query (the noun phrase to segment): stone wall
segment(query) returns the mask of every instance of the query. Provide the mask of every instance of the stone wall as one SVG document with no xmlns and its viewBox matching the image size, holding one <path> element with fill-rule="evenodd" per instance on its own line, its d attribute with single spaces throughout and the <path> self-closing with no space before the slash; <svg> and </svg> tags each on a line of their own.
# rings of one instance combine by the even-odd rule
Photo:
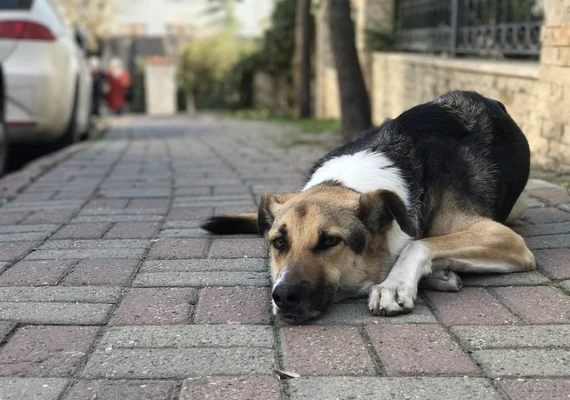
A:
<svg viewBox="0 0 570 400">
<path fill-rule="evenodd" d="M 386 118 L 394 118 L 404 111 L 416 105 L 433 99 L 451 90 L 473 90 L 502 102 L 523 131 L 531 130 L 532 126 L 530 116 L 532 110 L 536 105 L 533 99 L 535 85 L 537 81 L 539 66 L 537 62 L 522 62 L 452 59 L 444 59 L 434 56 L 398 53 L 375 53 L 373 59 L 371 100 L 374 123 L 380 123 Z"/>
<path fill-rule="evenodd" d="M 369 91 L 374 122 L 379 123 L 387 117 L 394 117 L 410 107 L 432 99 L 450 90 L 474 90 L 503 102 L 511 115 L 527 136 L 531 148 L 533 166 L 566 173 L 570 172 L 570 0 L 545 0 L 545 18 L 540 62 L 508 60 L 504 61 L 459 58 L 453 59 L 414 53 L 367 53 L 363 45 L 363 25 L 371 26 L 370 18 L 374 19 L 372 26 L 380 27 L 389 24 L 385 14 L 392 15 L 389 6 L 392 0 L 353 0 L 359 54 Z M 315 59 L 315 95 L 316 101 L 315 114 L 317 118 L 340 118 L 340 112 L 336 74 L 326 32 L 325 6 L 321 6 L 317 13 L 316 23 L 317 33 L 317 51 Z"/>
<path fill-rule="evenodd" d="M 530 132 L 529 139 L 533 141 L 533 154 L 535 161 L 544 167 L 566 173 L 570 173 L 570 0 L 545 0 L 545 19 L 542 34 L 542 43 L 541 58 L 538 83 L 536 87 L 535 112 L 533 116 L 535 129 Z"/>
</svg>

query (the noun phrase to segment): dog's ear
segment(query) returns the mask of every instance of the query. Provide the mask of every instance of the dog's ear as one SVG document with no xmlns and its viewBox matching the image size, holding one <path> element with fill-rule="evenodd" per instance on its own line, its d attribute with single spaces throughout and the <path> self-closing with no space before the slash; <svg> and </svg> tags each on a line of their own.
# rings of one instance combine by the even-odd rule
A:
<svg viewBox="0 0 570 400">
<path fill-rule="evenodd" d="M 276 194 L 263 193 L 260 202 L 257 221 L 258 225 L 258 231 L 261 236 L 264 236 L 266 232 L 270 229 L 273 223 L 276 211 L 286 202 L 298 193 Z"/>
<path fill-rule="evenodd" d="M 384 228 L 387 224 L 394 220 L 398 223 L 403 232 L 410 236 L 415 237 L 417 233 L 416 229 L 409 216 L 408 211 L 402 199 L 393 192 L 384 190 L 376 190 L 376 191 L 364 194 L 360 196 L 359 207 L 359 217 L 371 232 L 378 232 Z"/>
</svg>

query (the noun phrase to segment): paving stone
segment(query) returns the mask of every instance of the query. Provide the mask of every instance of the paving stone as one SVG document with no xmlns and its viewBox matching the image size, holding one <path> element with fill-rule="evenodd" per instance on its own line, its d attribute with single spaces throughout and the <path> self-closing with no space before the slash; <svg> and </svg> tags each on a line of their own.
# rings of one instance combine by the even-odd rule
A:
<svg viewBox="0 0 570 400">
<path fill-rule="evenodd" d="M 557 279 L 570 279 L 570 249 L 549 249 L 536 251 L 534 253 L 537 264 L 540 269 L 546 271 L 548 274 Z"/>
<path fill-rule="evenodd" d="M 243 209 L 249 207 L 255 207 L 256 203 L 254 202 L 253 198 L 246 200 L 228 200 L 230 199 L 224 201 L 220 200 L 213 202 L 208 200 L 200 201 L 194 200 L 196 199 L 192 197 L 188 197 L 185 202 L 185 198 L 177 198 L 173 206 L 177 208 L 183 208 L 187 207 L 200 208 L 210 207 L 214 206 L 219 207 L 240 207 L 243 213 Z"/>
<path fill-rule="evenodd" d="M 286 370 L 297 373 L 303 376 L 312 375 L 374 375 L 376 370 L 368 352 L 367 346 L 356 327 L 346 326 L 329 326 L 325 327 L 309 326 L 292 326 L 281 329 L 284 366 Z"/>
<path fill-rule="evenodd" d="M 234 347 L 236 348 L 208 348 L 164 349 L 151 348 L 137 349 L 121 349 L 110 351 L 96 351 L 91 355 L 83 372 L 83 376 L 87 378 L 136 379 L 183 379 L 190 376 L 219 375 L 267 375 L 273 372 L 275 355 L 272 349 Z"/>
<path fill-rule="evenodd" d="M 134 239 L 118 240 L 49 240 L 40 246 L 39 250 L 56 250 L 79 249 L 115 249 L 119 248 L 138 249 L 144 249 L 149 246 L 149 240 L 138 240 Z"/>
<path fill-rule="evenodd" d="M 105 323 L 112 308 L 112 304 L 76 303 L 70 303 L 56 302 L 52 303 L 38 302 L 0 302 L 0 320 L 10 320 L 23 323 L 40 324 L 82 325 L 96 325 Z"/>
<path fill-rule="evenodd" d="M 570 350 L 554 349 L 506 349 L 504 350 L 485 350 L 475 351 L 471 354 L 474 359 L 481 367 L 487 376 L 494 378 L 499 377 L 525 377 L 529 376 L 540 377 L 538 376 L 553 377 L 558 376 L 562 377 L 570 375 Z"/>
<path fill-rule="evenodd" d="M 0 234 L 13 233 L 21 233 L 40 232 L 44 232 L 51 233 L 56 231 L 61 225 L 55 224 L 40 224 L 38 225 L 0 225 Z"/>
<path fill-rule="evenodd" d="M 18 197 L 17 201 L 32 202 L 43 201 L 48 200 L 54 197 L 58 190 L 46 191 L 32 191 L 26 190 L 25 192 L 21 193 Z"/>
<path fill-rule="evenodd" d="M 103 248 L 101 249 L 79 249 L 57 250 L 38 250 L 28 255 L 26 259 L 29 260 L 48 260 L 71 259 L 108 259 L 113 258 L 122 259 L 120 258 L 139 259 L 144 255 L 146 249 L 112 248 Z"/>
<path fill-rule="evenodd" d="M 114 216 L 118 218 L 125 216 L 142 216 L 146 216 L 145 220 L 152 219 L 159 215 L 158 221 L 163 219 L 162 215 L 167 211 L 162 208 L 122 208 L 120 209 L 84 209 L 80 211 L 76 218 L 85 217 L 85 218 L 96 217 L 100 217 L 105 216 L 110 217 Z M 75 219 L 71 221 L 75 223 Z"/>
<path fill-rule="evenodd" d="M 530 178 L 532 179 L 529 179 L 525 188 L 526 191 L 531 191 L 537 189 L 546 189 L 559 188 L 559 186 L 549 182 L 542 179 Z"/>
<path fill-rule="evenodd" d="M 42 201 L 32 202 L 28 201 L 26 202 L 20 201 L 17 199 L 9 204 L 5 207 L 9 210 L 26 211 L 33 211 L 38 210 L 38 212 L 43 212 L 49 215 L 53 210 L 53 212 L 62 211 L 69 213 L 74 212 L 81 207 L 83 201 L 77 200 L 60 200 Z"/>
<path fill-rule="evenodd" d="M 10 242 L 31 241 L 40 241 L 44 240 L 49 236 L 49 232 L 25 232 L 23 233 L 0 234 L 0 242 Z"/>
<path fill-rule="evenodd" d="M 4 262 L 0 262 L 0 274 L 6 270 L 10 264 L 11 263 Z"/>
<path fill-rule="evenodd" d="M 559 187 L 554 188 L 546 188 L 532 189 L 527 192 L 532 196 L 537 197 L 542 200 L 552 205 L 558 205 L 570 202 L 570 197 L 566 189 Z"/>
<path fill-rule="evenodd" d="M 241 184 L 236 185 L 218 185 L 213 187 L 213 191 L 215 196 L 225 195 L 246 194 L 250 195 L 250 188 Z"/>
<path fill-rule="evenodd" d="M 97 303 L 112 303 L 117 302 L 120 298 L 123 290 L 119 288 L 101 287 L 71 287 L 49 286 L 42 286 L 40 287 L 0 287 L 0 302 L 74 302 Z"/>
<path fill-rule="evenodd" d="M 67 223 L 77 211 L 77 209 L 66 209 L 62 210 L 37 211 L 33 213 L 22 222 L 28 224 L 60 224 Z"/>
<path fill-rule="evenodd" d="M 0 242 L 0 261 L 12 261 L 19 258 L 23 257 L 36 247 L 37 243 L 35 242 L 23 241 L 25 242 Z"/>
<path fill-rule="evenodd" d="M 149 255 L 149 258 L 160 259 L 169 259 L 192 258 L 201 258 L 205 257 L 206 251 L 209 244 L 209 241 L 205 239 L 162 239 L 155 243 Z"/>
<path fill-rule="evenodd" d="M 104 223 L 93 223 L 91 224 L 69 224 L 65 226 L 53 235 L 50 239 L 98 239 L 102 237 L 104 233 L 108 230 L 110 224 Z"/>
<path fill-rule="evenodd" d="M 155 381 L 99 381 L 80 381 L 74 384 L 69 390 L 65 398 L 67 400 L 115 400 L 119 399 L 124 400 L 165 400 L 171 398 L 170 395 L 174 390 L 175 382 Z"/>
<path fill-rule="evenodd" d="M 156 325 L 152 326 L 118 326 L 107 329 L 98 345 L 101 348 L 182 348 L 205 347 L 252 347 L 273 348 L 273 331 L 271 327 L 255 325 Z"/>
<path fill-rule="evenodd" d="M 63 190 L 59 191 L 56 196 L 53 197 L 53 200 L 65 200 L 76 199 L 85 200 L 89 198 L 92 194 L 95 188 L 93 185 L 92 187 L 79 189 Z"/>
<path fill-rule="evenodd" d="M 214 215 L 218 216 L 223 215 L 241 213 L 257 213 L 258 209 L 255 205 L 248 205 L 250 206 L 242 205 L 238 206 L 230 205 L 222 206 L 218 205 L 214 211 Z"/>
<path fill-rule="evenodd" d="M 275 378 L 256 376 L 250 377 L 244 376 L 242 377 L 218 377 L 196 378 L 187 379 L 183 383 L 180 395 L 180 400 L 209 399 L 215 400 L 222 399 L 265 400 L 277 400 L 281 399 L 280 386 Z"/>
<path fill-rule="evenodd" d="M 570 395 L 570 379 L 508 379 L 500 381 L 500 385 L 503 389 L 510 397 L 511 399 L 524 400 L 567 400 Z"/>
<path fill-rule="evenodd" d="M 1 211 L 0 214 L 0 225 L 10 225 L 15 224 L 19 222 L 28 216 L 31 213 L 25 211 L 17 212 L 11 211 L 13 212 L 7 212 Z"/>
<path fill-rule="evenodd" d="M 526 322 L 529 323 L 570 323 L 570 297 L 554 287 L 513 287 L 497 288 L 493 289 L 498 298 Z"/>
<path fill-rule="evenodd" d="M 159 209 L 163 209 L 165 213 L 168 208 L 170 202 L 169 198 L 158 198 L 154 199 L 142 198 L 133 198 L 127 207 L 129 209 L 138 209 L 142 208 Z"/>
<path fill-rule="evenodd" d="M 537 285 L 546 284 L 550 282 L 550 280 L 538 271 L 532 271 L 528 272 L 524 272 L 505 274 L 482 275 L 478 274 L 462 275 L 461 278 L 465 286 L 514 286 Z"/>
<path fill-rule="evenodd" d="M 525 237 L 548 235 L 566 234 L 566 233 L 570 232 L 570 222 L 562 222 L 558 223 L 551 223 L 538 225 L 526 224 L 522 224 L 516 227 L 515 230 L 516 232 Z"/>
<path fill-rule="evenodd" d="M 532 325 L 510 326 L 504 326 L 460 326 L 452 327 L 451 331 L 455 336 L 459 338 L 461 344 L 464 348 L 472 350 L 480 350 L 506 348 L 519 348 L 538 347 L 550 348 L 555 347 L 570 348 L 570 341 L 567 340 L 570 335 L 570 325 Z"/>
<path fill-rule="evenodd" d="M 217 288 L 206 288 L 201 291 L 195 317 L 195 323 L 208 324 L 226 324 L 230 323 L 251 324 L 269 324 L 271 319 L 270 314 L 270 298 L 268 288 L 252 287 L 219 287 Z"/>
<path fill-rule="evenodd" d="M 202 238 L 211 238 L 215 236 L 200 228 L 188 228 L 186 229 L 166 229 L 161 231 L 159 237 L 182 238 L 195 238 L 193 237 Z M 216 237 L 220 237 L 220 235 L 216 235 Z"/>
<path fill-rule="evenodd" d="M 167 197 L 171 194 L 169 189 L 158 189 L 144 188 L 142 189 L 134 188 L 132 189 L 107 189 L 99 190 L 99 196 L 106 198 L 123 198 L 127 197 L 148 198 L 160 198 Z"/>
<path fill-rule="evenodd" d="M 213 207 L 207 205 L 200 207 L 173 207 L 169 214 L 167 218 L 169 221 L 190 220 L 198 220 L 202 221 L 213 215 Z"/>
<path fill-rule="evenodd" d="M 176 189 L 175 192 L 175 196 L 199 196 L 210 195 L 212 191 L 212 190 L 210 186 L 206 186 L 200 187 L 201 186 L 196 186 L 194 187 L 181 187 Z"/>
<path fill-rule="evenodd" d="M 8 334 L 14 329 L 16 325 L 14 322 L 8 321 L 0 321 L 0 343 L 2 343 Z"/>
<path fill-rule="evenodd" d="M 121 222 L 115 224 L 109 231 L 105 236 L 106 239 L 148 239 L 152 238 L 158 229 L 160 225 L 159 223 L 133 223 Z"/>
<path fill-rule="evenodd" d="M 526 210 L 524 219 L 528 222 L 535 224 L 539 224 L 570 221 L 570 213 L 568 213 L 556 208 L 536 208 L 532 209 Z"/>
<path fill-rule="evenodd" d="M 211 258 L 263 258 L 266 254 L 265 239 L 259 238 L 241 238 L 239 239 L 215 239 L 212 244 L 209 256 Z"/>
<path fill-rule="evenodd" d="M 126 213 L 122 214 L 116 214 L 94 215 L 85 215 L 74 218 L 71 222 L 80 224 L 85 223 L 96 223 L 101 222 L 105 223 L 132 222 L 158 222 L 162 221 L 163 217 L 162 215 L 143 214 L 129 214 Z"/>
<path fill-rule="evenodd" d="M 56 285 L 63 276 L 75 262 L 75 260 L 68 260 L 58 261 L 54 260 L 52 261 L 21 261 L 10 268 L 0 276 L 0 285 L 30 286 L 47 285 Z"/>
<path fill-rule="evenodd" d="M 140 287 L 162 287 L 166 286 L 174 287 L 197 286 L 235 286 L 239 285 L 250 286 L 269 286 L 268 274 L 265 272 L 229 272 L 211 271 L 209 272 L 176 272 L 154 273 L 139 273 L 136 277 L 133 285 Z"/>
<path fill-rule="evenodd" d="M 416 304 L 412 313 L 404 314 L 394 317 L 380 317 L 372 315 L 368 309 L 367 303 L 361 301 L 359 302 L 345 302 L 332 305 L 323 315 L 316 319 L 309 322 L 312 325 L 351 325 L 374 324 L 396 324 L 419 323 L 437 323 L 436 319 L 428 308 L 422 304 Z"/>
<path fill-rule="evenodd" d="M 452 293 L 448 292 L 441 292 L 429 291 L 425 292 L 438 311 L 444 324 L 449 325 L 497 325 L 517 323 L 520 320 L 515 316 L 488 292 L 482 288 L 463 288 L 461 291 Z"/>
<path fill-rule="evenodd" d="M 199 228 L 200 226 L 203 222 L 203 220 L 176 220 L 174 221 L 166 221 L 163 226 L 163 229 L 180 229 Z"/>
<path fill-rule="evenodd" d="M 125 208 L 129 202 L 129 199 L 95 199 L 88 202 L 82 209 L 118 209 Z"/>
<path fill-rule="evenodd" d="M 433 324 L 423 325 L 410 324 L 406 325 L 387 324 L 385 325 L 367 325 L 366 330 L 374 347 L 379 355 L 383 366 L 388 376 L 408 375 L 479 375 L 480 371 L 471 360 L 452 339 L 442 326 Z"/>
<path fill-rule="evenodd" d="M 375 377 L 303 377 L 289 381 L 290 393 L 290 400 L 299 400 L 310 399 L 314 400 L 347 399 L 389 400 L 400 399 L 445 400 L 498 400 L 502 398 L 495 390 L 487 379 L 479 378 L 447 377 L 401 377 L 397 378 Z"/>
<path fill-rule="evenodd" d="M 190 288 L 186 289 L 176 288 L 135 288 L 130 290 L 126 297 L 124 298 L 111 321 L 115 325 L 135 324 L 133 325 L 156 324 L 168 324 L 185 323 L 189 320 L 191 308 L 189 304 L 195 302 L 196 298 L 196 290 Z"/>
<path fill-rule="evenodd" d="M 525 241 L 530 250 L 535 250 L 557 248 L 565 248 L 570 247 L 570 234 L 558 234 L 560 235 L 537 236 L 533 237 L 525 238 Z"/>
<path fill-rule="evenodd" d="M 74 286 L 83 285 L 98 285 L 121 286 L 127 286 L 135 273 L 138 265 L 138 260 L 126 259 L 100 259 L 98 260 L 82 260 L 74 266 L 73 270 L 64 279 L 62 284 Z"/>
<path fill-rule="evenodd" d="M 65 376 L 74 372 L 94 341 L 98 330 L 96 327 L 31 326 L 18 328 L 6 345 L 0 351 L 0 375 L 4 376 L 15 375 L 20 375 L 40 377 L 50 377 Z"/>
<path fill-rule="evenodd" d="M 60 378 L 28 378 L 6 377 L 0 377 L 0 399 L 5 400 L 58 400 L 68 384 L 68 380 Z"/>
<path fill-rule="evenodd" d="M 194 259 L 182 260 L 158 260 L 146 261 L 141 268 L 141 272 L 191 272 L 214 271 L 267 271 L 266 260 L 264 259 L 247 258 L 247 259 L 203 259 L 198 260 Z"/>
</svg>

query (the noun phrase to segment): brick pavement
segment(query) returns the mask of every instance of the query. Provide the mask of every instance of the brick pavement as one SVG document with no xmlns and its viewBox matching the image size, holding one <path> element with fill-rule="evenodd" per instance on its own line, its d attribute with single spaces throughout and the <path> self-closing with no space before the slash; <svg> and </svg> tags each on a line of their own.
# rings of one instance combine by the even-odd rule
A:
<svg viewBox="0 0 570 400">
<path fill-rule="evenodd" d="M 303 173 L 324 149 L 301 147 L 288 150 L 274 145 L 269 135 L 283 133 L 283 128 L 254 122 L 173 119 L 169 120 L 125 119 L 116 124 L 105 138 L 70 154 L 60 164 L 46 171 L 0 209 L 0 399 L 148 399 L 353 399 L 569 399 L 570 388 L 570 199 L 564 190 L 542 181 L 531 181 L 528 192 L 533 196 L 527 218 L 515 226 L 536 253 L 538 271 L 504 276 L 469 276 L 459 293 L 423 292 L 413 313 L 395 318 L 382 318 L 369 315 L 364 301 L 350 301 L 336 305 L 320 319 L 302 326 L 289 326 L 271 318 L 269 303 L 269 281 L 263 240 L 252 236 L 212 238 L 199 229 L 200 219 L 225 212 L 255 210 L 255 201 L 263 191 L 290 191 L 302 182 Z M 278 380 L 274 369 L 296 372 L 302 377 Z"/>
</svg>

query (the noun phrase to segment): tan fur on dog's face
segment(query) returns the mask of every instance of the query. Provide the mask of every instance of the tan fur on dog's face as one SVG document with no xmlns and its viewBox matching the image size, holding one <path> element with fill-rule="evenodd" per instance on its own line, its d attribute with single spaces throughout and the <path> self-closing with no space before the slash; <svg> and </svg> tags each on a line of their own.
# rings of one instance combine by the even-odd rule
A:
<svg viewBox="0 0 570 400">
<path fill-rule="evenodd" d="M 384 215 L 381 192 L 364 195 L 342 186 L 323 185 L 298 193 L 279 195 L 263 194 L 258 219 L 261 233 L 265 233 L 270 245 L 272 274 L 273 281 L 277 284 L 295 285 L 302 294 L 302 301 L 292 309 L 277 309 L 284 319 L 300 321 L 319 316 L 325 308 L 336 299 L 340 291 L 355 292 L 364 291 L 373 283 L 379 280 L 382 267 L 392 261 L 385 242 L 386 225 L 391 225 L 393 217 Z M 371 217 L 377 223 L 377 227 L 368 227 Z"/>
</svg>

